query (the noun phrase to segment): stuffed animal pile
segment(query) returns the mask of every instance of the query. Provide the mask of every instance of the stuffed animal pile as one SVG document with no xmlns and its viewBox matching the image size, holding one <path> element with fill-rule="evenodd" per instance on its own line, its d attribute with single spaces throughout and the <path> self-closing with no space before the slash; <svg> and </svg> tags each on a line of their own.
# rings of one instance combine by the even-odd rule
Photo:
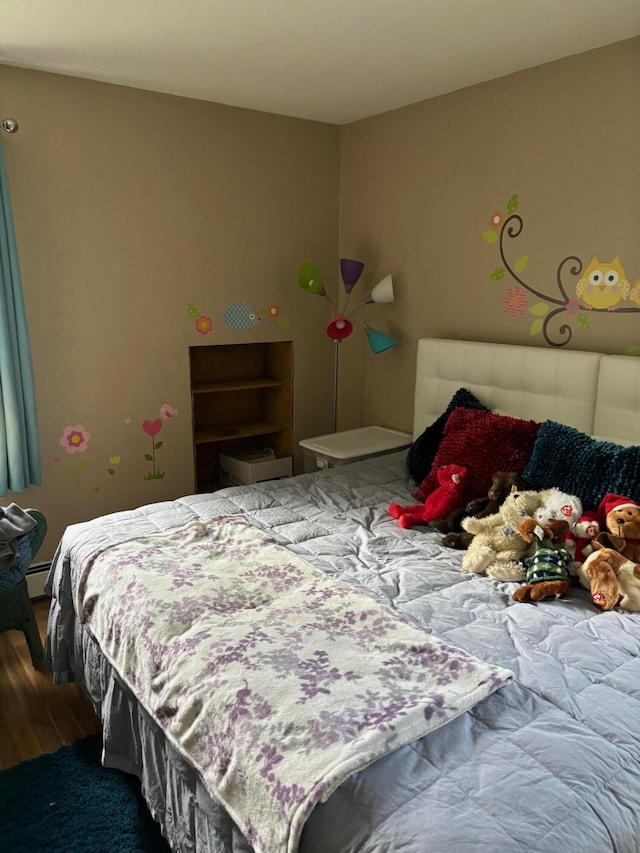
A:
<svg viewBox="0 0 640 853">
<path fill-rule="evenodd" d="M 570 588 L 572 577 L 590 591 L 593 604 L 605 611 L 618 606 L 629 611 L 640 611 L 640 504 L 624 495 L 606 494 L 596 512 L 583 510 L 580 499 L 554 488 L 539 491 L 517 488 L 522 479 L 512 472 L 495 472 L 487 498 L 465 503 L 463 496 L 468 475 L 465 467 L 452 464 L 441 467 L 437 472 L 439 487 L 429 495 L 423 504 L 404 506 L 394 503 L 389 506 L 389 512 L 403 529 L 426 523 L 446 534 L 441 543 L 448 547 L 467 548 L 462 560 L 462 570 L 488 576 L 496 580 L 525 582 L 511 595 L 515 601 L 539 601 L 565 594 Z M 453 530 L 459 523 L 462 531 Z"/>
</svg>

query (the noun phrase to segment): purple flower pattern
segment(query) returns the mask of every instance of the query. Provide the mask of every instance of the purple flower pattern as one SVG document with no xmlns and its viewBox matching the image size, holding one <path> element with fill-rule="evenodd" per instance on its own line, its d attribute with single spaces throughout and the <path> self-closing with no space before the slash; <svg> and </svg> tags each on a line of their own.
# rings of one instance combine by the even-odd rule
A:
<svg viewBox="0 0 640 853">
<path fill-rule="evenodd" d="M 508 681 L 511 674 L 444 643 L 340 580 L 333 579 L 276 543 L 242 517 L 234 516 L 137 539 L 106 549 L 83 566 L 78 593 L 79 612 L 137 698 L 199 772 L 212 795 L 225 804 L 257 853 L 294 850 L 304 822 L 315 803 L 351 774 L 385 754 L 454 718 Z"/>
</svg>

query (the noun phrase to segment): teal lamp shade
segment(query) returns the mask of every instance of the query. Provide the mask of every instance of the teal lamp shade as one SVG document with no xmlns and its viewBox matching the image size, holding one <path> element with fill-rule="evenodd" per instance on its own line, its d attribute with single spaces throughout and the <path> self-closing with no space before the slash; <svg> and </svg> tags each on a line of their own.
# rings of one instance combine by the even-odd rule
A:
<svg viewBox="0 0 640 853">
<path fill-rule="evenodd" d="M 318 295 L 326 295 L 322 280 L 315 265 L 309 262 L 305 262 L 300 267 L 297 274 L 297 282 L 299 287 L 303 290 L 310 293 Z"/>
<path fill-rule="evenodd" d="M 390 336 L 380 331 L 365 325 L 364 327 L 368 340 L 371 351 L 375 354 L 381 353 L 398 345 L 398 342 Z"/>
</svg>

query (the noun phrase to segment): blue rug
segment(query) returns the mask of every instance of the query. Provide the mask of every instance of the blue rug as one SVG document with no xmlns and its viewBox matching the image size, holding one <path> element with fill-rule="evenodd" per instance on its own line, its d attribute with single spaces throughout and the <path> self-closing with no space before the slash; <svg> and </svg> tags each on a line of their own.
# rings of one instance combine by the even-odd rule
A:
<svg viewBox="0 0 640 853">
<path fill-rule="evenodd" d="M 0 773 L 0 851 L 8 853 L 118 853 L 168 853 L 169 847 L 146 808 L 137 779 L 119 771 L 101 767 L 101 735 L 92 735 L 60 749 L 54 753 L 23 762 Z"/>
</svg>

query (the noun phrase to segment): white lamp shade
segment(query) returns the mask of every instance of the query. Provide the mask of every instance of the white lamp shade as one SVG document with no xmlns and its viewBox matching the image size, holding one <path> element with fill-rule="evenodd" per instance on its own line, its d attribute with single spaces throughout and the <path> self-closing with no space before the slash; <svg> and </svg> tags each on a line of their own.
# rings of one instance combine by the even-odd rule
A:
<svg viewBox="0 0 640 853">
<path fill-rule="evenodd" d="M 387 275 L 373 288 L 369 296 L 370 300 L 375 303 L 388 303 L 394 301 L 394 297 L 393 284 L 391 275 Z"/>
</svg>

